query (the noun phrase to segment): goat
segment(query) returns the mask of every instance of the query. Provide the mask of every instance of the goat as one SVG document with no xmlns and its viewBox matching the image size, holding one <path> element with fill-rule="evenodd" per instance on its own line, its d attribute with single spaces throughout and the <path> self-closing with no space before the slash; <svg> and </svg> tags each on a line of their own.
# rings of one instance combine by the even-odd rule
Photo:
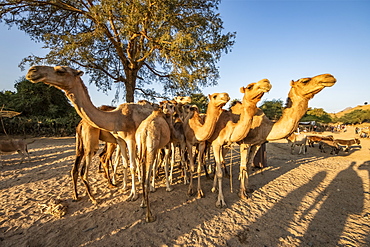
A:
<svg viewBox="0 0 370 247">
<path fill-rule="evenodd" d="M 0 153 L 3 154 L 8 154 L 12 153 L 17 152 L 21 155 L 22 159 L 21 158 L 20 164 L 22 163 L 25 157 L 29 157 L 27 158 L 30 159 L 29 153 L 28 152 L 27 145 L 32 143 L 36 140 L 34 140 L 28 143 L 23 139 L 13 139 L 9 140 L 0 140 Z"/>
<path fill-rule="evenodd" d="M 325 151 L 325 147 L 330 147 L 331 149 L 331 150 L 330 154 L 334 154 L 337 155 L 339 153 L 340 149 L 340 148 L 337 142 L 333 140 L 324 140 L 324 139 L 319 142 L 319 148 L 321 152 L 326 153 Z"/>
<path fill-rule="evenodd" d="M 333 136 L 331 135 L 327 136 L 323 136 L 309 135 L 311 136 L 307 136 L 307 139 L 309 147 L 314 147 L 314 144 L 315 142 L 318 143 L 322 140 L 333 140 Z"/>
<path fill-rule="evenodd" d="M 307 150 L 306 144 L 307 140 L 307 136 L 304 134 L 294 133 L 292 134 L 285 139 L 287 139 L 291 146 L 291 155 L 292 153 L 293 155 L 295 146 L 300 146 L 299 154 L 301 154 L 303 150 L 303 154 L 305 154 Z"/>
<path fill-rule="evenodd" d="M 348 152 L 349 152 L 349 148 L 353 145 L 357 145 L 356 144 L 360 146 L 361 149 L 361 147 L 360 140 L 357 138 L 354 138 L 346 140 L 344 139 L 336 139 L 334 140 L 337 144 L 345 146 L 345 150 L 343 151 Z"/>
</svg>

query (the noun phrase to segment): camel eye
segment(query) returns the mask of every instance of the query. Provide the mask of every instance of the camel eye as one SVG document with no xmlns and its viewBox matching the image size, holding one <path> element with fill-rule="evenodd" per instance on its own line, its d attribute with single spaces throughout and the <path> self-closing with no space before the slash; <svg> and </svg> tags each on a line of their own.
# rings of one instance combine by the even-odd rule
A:
<svg viewBox="0 0 370 247">
<path fill-rule="evenodd" d="M 306 84 L 312 79 L 309 78 L 303 78 L 305 79 L 301 79 L 301 83 Z"/>
</svg>

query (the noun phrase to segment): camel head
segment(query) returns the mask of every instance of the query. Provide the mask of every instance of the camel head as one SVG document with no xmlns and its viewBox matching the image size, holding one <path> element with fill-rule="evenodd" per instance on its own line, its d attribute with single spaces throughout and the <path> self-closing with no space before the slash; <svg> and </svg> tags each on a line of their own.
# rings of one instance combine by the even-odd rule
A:
<svg viewBox="0 0 370 247">
<path fill-rule="evenodd" d="M 312 99 L 316 94 L 326 87 L 330 87 L 334 85 L 336 83 L 336 79 L 330 74 L 323 74 L 310 78 L 303 78 L 296 81 L 291 80 L 291 90 L 289 93 L 289 98 L 293 99 L 297 97 L 302 97 L 308 100 Z"/>
<path fill-rule="evenodd" d="M 175 105 L 173 103 L 166 101 L 162 102 L 160 102 L 160 107 L 165 115 L 170 116 L 174 115 L 175 111 Z"/>
<path fill-rule="evenodd" d="M 214 93 L 210 95 L 208 95 L 209 99 L 209 105 L 212 105 L 216 107 L 217 108 L 222 108 L 230 99 L 228 93 Z"/>
<path fill-rule="evenodd" d="M 68 90 L 72 88 L 76 80 L 81 80 L 80 78 L 83 74 L 83 72 L 79 70 L 76 70 L 66 66 L 57 66 L 53 67 L 49 66 L 32 66 L 28 71 L 27 76 L 26 74 L 26 79 L 34 83 L 42 82 L 56 87 L 63 90 Z"/>
<path fill-rule="evenodd" d="M 246 87 L 241 87 L 240 90 L 241 93 L 244 93 L 243 99 L 243 103 L 250 103 L 248 102 L 258 103 L 261 99 L 264 94 L 265 93 L 270 91 L 272 87 L 268 79 L 265 79 L 261 80 L 256 83 L 251 83 Z"/>
<path fill-rule="evenodd" d="M 174 97 L 174 99 L 178 104 L 185 105 L 191 103 L 191 97 L 187 96 L 178 96 Z"/>
</svg>

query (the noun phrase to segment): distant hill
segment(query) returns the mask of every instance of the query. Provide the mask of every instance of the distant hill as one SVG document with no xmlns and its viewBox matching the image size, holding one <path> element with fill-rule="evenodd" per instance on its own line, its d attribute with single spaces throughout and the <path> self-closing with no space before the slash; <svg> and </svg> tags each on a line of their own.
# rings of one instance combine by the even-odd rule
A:
<svg viewBox="0 0 370 247">
<path fill-rule="evenodd" d="M 351 108 L 352 107 L 348 107 L 341 111 L 337 113 L 331 113 L 329 114 L 332 118 L 333 117 L 335 116 L 339 118 L 346 114 L 351 112 L 355 110 L 370 110 L 370 104 L 366 105 L 359 105 L 355 107 Z"/>
</svg>

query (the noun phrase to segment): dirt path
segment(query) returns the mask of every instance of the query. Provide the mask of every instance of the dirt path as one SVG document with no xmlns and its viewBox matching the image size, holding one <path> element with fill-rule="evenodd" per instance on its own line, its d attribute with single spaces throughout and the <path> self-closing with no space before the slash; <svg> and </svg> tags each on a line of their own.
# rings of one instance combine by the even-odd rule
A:
<svg viewBox="0 0 370 247">
<path fill-rule="evenodd" d="M 149 224 L 143 220 L 145 211 L 140 206 L 141 200 L 126 202 L 128 194 L 119 188 L 109 189 L 101 173 L 97 173 L 97 162 L 96 157 L 89 173 L 92 189 L 98 200 L 99 205 L 92 205 L 85 194 L 83 185 L 79 180 L 79 192 L 81 199 L 77 202 L 71 201 L 71 180 L 69 174 L 74 158 L 75 147 L 74 138 L 40 138 L 29 146 L 32 160 L 19 165 L 20 158 L 17 154 L 2 156 L 3 163 L 0 169 L 0 246 L 207 246 L 370 246 L 370 192 L 369 183 L 370 161 L 370 140 L 361 139 L 362 149 L 354 148 L 347 154 L 342 152 L 337 156 L 319 152 L 317 147 L 308 149 L 308 153 L 304 155 L 290 154 L 290 150 L 285 140 L 267 143 L 268 166 L 262 170 L 254 170 L 251 176 L 251 187 L 255 190 L 250 199 L 244 201 L 239 199 L 236 192 L 239 186 L 238 175 L 238 150 L 233 151 L 233 179 L 234 193 L 230 193 L 230 181 L 224 178 L 224 193 L 228 208 L 220 209 L 215 207 L 216 195 L 210 192 L 213 182 L 202 176 L 202 187 L 207 197 L 198 200 L 186 195 L 187 189 L 177 172 L 173 192 L 166 192 L 163 181 L 158 182 L 159 187 L 156 192 L 149 194 L 153 213 L 157 216 L 157 221 Z M 67 214 L 60 218 L 41 212 L 50 201 L 57 198 L 61 200 L 68 208 Z M 350 128 L 347 133 L 333 134 L 337 137 L 346 138 L 354 137 L 354 131 Z"/>
</svg>

